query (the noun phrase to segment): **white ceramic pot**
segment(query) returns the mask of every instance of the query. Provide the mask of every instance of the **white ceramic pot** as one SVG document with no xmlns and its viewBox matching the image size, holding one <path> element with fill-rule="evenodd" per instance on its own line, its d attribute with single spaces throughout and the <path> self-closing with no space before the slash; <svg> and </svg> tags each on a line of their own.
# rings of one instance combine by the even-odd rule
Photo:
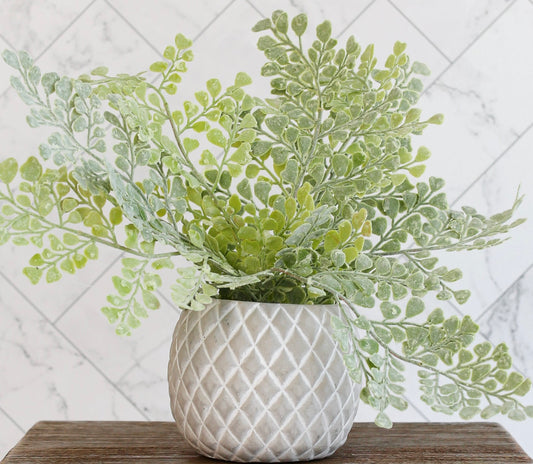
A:
<svg viewBox="0 0 533 464">
<path fill-rule="evenodd" d="M 280 462 L 313 460 L 329 456 L 345 442 L 356 413 L 360 389 L 350 378 L 343 362 L 342 355 L 332 336 L 329 316 L 340 311 L 336 305 L 309 305 L 277 304 L 216 300 L 202 312 L 182 311 L 174 333 L 170 354 L 168 377 L 172 412 L 178 427 L 188 443 L 201 454 L 211 458 L 241 462 Z"/>
</svg>

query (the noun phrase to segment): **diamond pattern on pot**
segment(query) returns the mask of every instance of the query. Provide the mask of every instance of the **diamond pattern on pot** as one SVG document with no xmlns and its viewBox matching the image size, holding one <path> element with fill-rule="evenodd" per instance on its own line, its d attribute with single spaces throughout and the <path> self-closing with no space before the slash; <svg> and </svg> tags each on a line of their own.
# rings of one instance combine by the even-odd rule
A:
<svg viewBox="0 0 533 464">
<path fill-rule="evenodd" d="M 339 311 L 335 305 L 291 305 L 218 300 L 202 312 L 182 312 L 174 333 L 170 354 L 168 376 L 172 412 L 179 428 L 190 445 L 203 455 L 217 459 L 241 461 L 283 462 L 324 458 L 332 453 L 345 442 L 356 412 L 360 386 L 353 383 L 343 363 L 342 356 L 331 334 L 330 315 Z"/>
</svg>

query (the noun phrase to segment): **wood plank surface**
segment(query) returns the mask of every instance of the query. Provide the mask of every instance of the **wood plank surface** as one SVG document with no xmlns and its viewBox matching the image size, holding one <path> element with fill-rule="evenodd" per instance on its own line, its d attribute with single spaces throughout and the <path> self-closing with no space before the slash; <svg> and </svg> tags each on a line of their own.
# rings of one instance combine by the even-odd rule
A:
<svg viewBox="0 0 533 464">
<path fill-rule="evenodd" d="M 178 432 L 174 423 L 168 422 L 64 422 L 46 421 L 35 424 L 3 460 L 1 464 L 108 464 L 157 464 L 208 464 L 216 461 L 198 456 L 185 442 Z M 359 423 L 354 425 L 346 444 L 331 457 L 323 461 L 329 464 L 424 464 L 435 463 L 458 464 L 479 463 L 492 464 L 533 463 L 505 429 L 495 423 L 398 423 L 390 430 L 381 429 L 370 423 Z"/>
</svg>

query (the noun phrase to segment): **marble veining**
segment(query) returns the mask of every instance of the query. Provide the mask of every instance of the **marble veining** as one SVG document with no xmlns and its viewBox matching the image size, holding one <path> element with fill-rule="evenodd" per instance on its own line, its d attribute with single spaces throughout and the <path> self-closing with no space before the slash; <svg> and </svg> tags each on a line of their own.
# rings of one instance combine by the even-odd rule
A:
<svg viewBox="0 0 533 464">
<path fill-rule="evenodd" d="M 50 43 L 63 33 L 68 27 L 70 23 L 90 5 L 91 0 L 79 0 L 74 2 L 69 0 L 41 0 L 37 2 L 30 0 L 5 0 L 0 3 L 0 28 L 2 34 L 11 45 L 19 50 L 24 49 L 35 55 L 42 53 Z"/>
<path fill-rule="evenodd" d="M 39 65 L 44 69 L 52 68 L 59 72 L 76 76 L 104 64 L 109 65 L 110 71 L 115 73 L 122 72 L 137 72 L 141 69 L 144 69 L 145 63 L 150 63 L 156 60 L 158 56 L 157 52 L 138 35 L 130 27 L 121 17 L 102 0 L 97 0 L 79 19 L 74 27 L 69 28 L 59 41 L 55 43 L 39 61 Z"/>
<path fill-rule="evenodd" d="M 235 0 L 222 0 L 218 1 L 208 0 L 196 0 L 192 1 L 158 0 L 156 8 L 153 3 L 141 0 L 108 0 L 108 4 L 117 9 L 136 30 L 150 41 L 161 53 L 166 46 L 172 43 L 175 35 L 179 32 L 190 38 L 196 38 L 204 28 L 217 18 L 228 6 L 235 2 Z M 242 3 L 245 0 L 237 0 Z"/>
<path fill-rule="evenodd" d="M 527 167 L 531 162 L 533 138 L 533 128 L 525 133 L 485 174 L 481 179 L 472 186 L 457 202 L 454 208 L 458 208 L 463 204 L 476 205 L 479 212 L 486 215 L 490 215 L 508 209 L 512 204 L 519 190 L 524 197 L 523 201 L 517 211 L 515 216 L 530 218 L 523 225 L 511 231 L 511 239 L 496 247 L 469 253 L 443 253 L 442 259 L 445 264 L 459 266 L 463 270 L 464 278 L 459 283 L 472 290 L 472 296 L 469 302 L 465 305 L 468 312 L 474 316 L 478 315 L 495 301 L 526 269 L 533 261 L 533 255 L 531 245 L 531 236 L 533 232 L 533 187 Z"/>
<path fill-rule="evenodd" d="M 500 296 L 498 300 L 491 305 L 479 320 L 483 331 L 487 338 L 496 342 L 510 340 L 514 341 L 510 347 L 516 367 L 529 376 L 533 376 L 533 343 L 531 339 L 531 328 L 533 324 L 533 313 L 531 309 L 533 305 L 533 270 L 531 267 L 522 275 Z"/>
<path fill-rule="evenodd" d="M 516 2 L 476 43 L 449 68 L 421 98 L 420 104 L 428 114 L 439 112 L 444 113 L 445 119 L 443 126 L 426 131 L 423 143 L 432 149 L 433 155 L 427 171 L 433 170 L 447 180 L 449 197 L 452 202 L 496 159 L 509 147 L 531 122 L 532 118 L 517 110 L 517 102 L 533 100 L 533 89 L 523 83 L 533 79 L 533 55 L 522 53 L 516 43 L 527 43 L 533 39 L 531 25 L 533 21 L 533 10 L 528 2 Z"/>
<path fill-rule="evenodd" d="M 449 0 L 445 2 L 429 2 L 425 0 L 391 0 L 395 5 L 402 10 L 405 15 L 432 40 L 449 59 L 453 60 L 495 20 L 512 2 L 512 0 Z"/>
<path fill-rule="evenodd" d="M 169 349 L 171 342 L 171 337 L 163 339 L 158 345 L 135 360 L 135 362 L 116 382 L 120 387 L 149 416 L 151 420 L 162 421 L 173 421 L 170 409 L 170 404 L 168 396 L 168 382 L 166 373 L 169 355 Z"/>
<path fill-rule="evenodd" d="M 4 279 L 0 276 L 0 370 L 2 374 L 0 385 L 0 407 L 23 427 L 28 428 L 36 421 L 47 418 L 52 419 L 100 418 L 104 416 L 109 419 L 124 417 L 142 419 L 143 417 L 130 400 L 126 398 L 88 361 L 83 353 L 69 342 L 58 329 L 45 319 Z"/>
<path fill-rule="evenodd" d="M 431 306 L 441 305 L 450 315 L 457 310 L 480 317 L 482 334 L 494 342 L 508 340 L 518 370 L 533 376 L 533 347 L 529 335 L 533 327 L 533 248 L 533 184 L 531 178 L 533 135 L 533 117 L 527 110 L 527 102 L 533 101 L 533 57 L 526 45 L 533 42 L 533 2 L 526 0 L 337 0 L 330 2 L 294 0 L 204 0 L 190 1 L 157 0 L 149 3 L 142 0 L 1 0 L 0 5 L 0 48 L 26 49 L 37 58 L 43 71 L 53 69 L 76 76 L 102 64 L 111 64 L 111 72 L 136 72 L 155 60 L 178 31 L 194 39 L 194 57 L 176 100 L 189 98 L 212 77 L 219 77 L 224 85 L 231 85 L 236 72 L 245 70 L 255 79 L 248 92 L 267 96 L 270 80 L 259 75 L 264 56 L 254 47 L 258 36 L 249 30 L 256 21 L 276 8 L 286 8 L 291 15 L 304 11 L 310 16 L 310 30 L 325 17 L 331 19 L 342 43 L 352 33 L 361 44 L 376 43 L 376 55 L 384 61 L 396 40 L 406 41 L 412 58 L 426 63 L 433 70 L 420 104 L 426 114 L 445 112 L 445 125 L 428 128 L 423 137 L 414 138 L 414 145 L 425 144 L 434 152 L 427 173 L 447 178 L 449 197 L 455 209 L 464 204 L 476 205 L 481 213 L 492 214 L 510 206 L 519 184 L 526 197 L 518 213 L 531 219 L 512 233 L 513 239 L 499 247 L 476 253 L 442 254 L 442 264 L 463 269 L 465 278 L 456 285 L 473 289 L 469 303 L 456 308 L 430 301 Z M 0 459 L 35 421 L 45 419 L 69 419 L 170 420 L 166 370 L 171 334 L 179 313 L 167 298 L 131 338 L 118 338 L 99 310 L 111 288 L 110 277 L 120 272 L 119 253 L 101 248 L 102 259 L 54 285 L 33 287 L 20 272 L 35 251 L 3 245 L 0 254 Z M 49 129 L 29 129 L 25 121 L 28 110 L 8 86 L 11 69 L 0 61 L 0 159 L 12 155 L 20 161 L 35 153 Z M 390 411 L 394 421 L 457 420 L 434 413 L 419 401 L 415 370 L 408 372 L 408 401 L 417 407 L 405 413 Z M 529 454 L 533 455 L 532 424 L 500 420 Z M 374 412 L 361 404 L 357 420 L 372 421 Z M 173 276 L 161 291 L 165 296 Z M 533 403 L 531 394 L 523 401 Z"/>
<path fill-rule="evenodd" d="M 413 61 L 420 61 L 426 64 L 433 73 L 429 76 L 420 76 L 426 86 L 447 67 L 448 62 L 433 45 L 426 40 L 421 33 L 414 28 L 387 0 L 376 0 L 345 30 L 339 38 L 341 44 L 352 34 L 364 49 L 370 43 L 375 43 L 375 55 L 379 60 L 379 66 L 383 66 L 386 58 L 392 51 L 393 45 L 398 40 L 407 43 L 407 52 Z"/>
</svg>

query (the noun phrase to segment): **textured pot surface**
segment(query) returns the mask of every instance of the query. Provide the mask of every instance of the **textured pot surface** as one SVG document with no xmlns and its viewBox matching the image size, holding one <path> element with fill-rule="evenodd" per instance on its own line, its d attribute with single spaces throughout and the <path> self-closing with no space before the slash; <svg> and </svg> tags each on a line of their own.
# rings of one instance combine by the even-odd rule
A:
<svg viewBox="0 0 533 464">
<path fill-rule="evenodd" d="M 339 310 L 335 305 L 293 305 L 217 300 L 202 312 L 182 312 L 174 333 L 170 354 L 168 374 L 172 413 L 183 436 L 200 454 L 217 459 L 246 462 L 253 461 L 274 462 L 312 460 L 329 456 L 345 442 L 356 413 L 360 387 L 352 382 L 343 363 L 342 356 L 331 334 L 330 317 Z"/>
</svg>

